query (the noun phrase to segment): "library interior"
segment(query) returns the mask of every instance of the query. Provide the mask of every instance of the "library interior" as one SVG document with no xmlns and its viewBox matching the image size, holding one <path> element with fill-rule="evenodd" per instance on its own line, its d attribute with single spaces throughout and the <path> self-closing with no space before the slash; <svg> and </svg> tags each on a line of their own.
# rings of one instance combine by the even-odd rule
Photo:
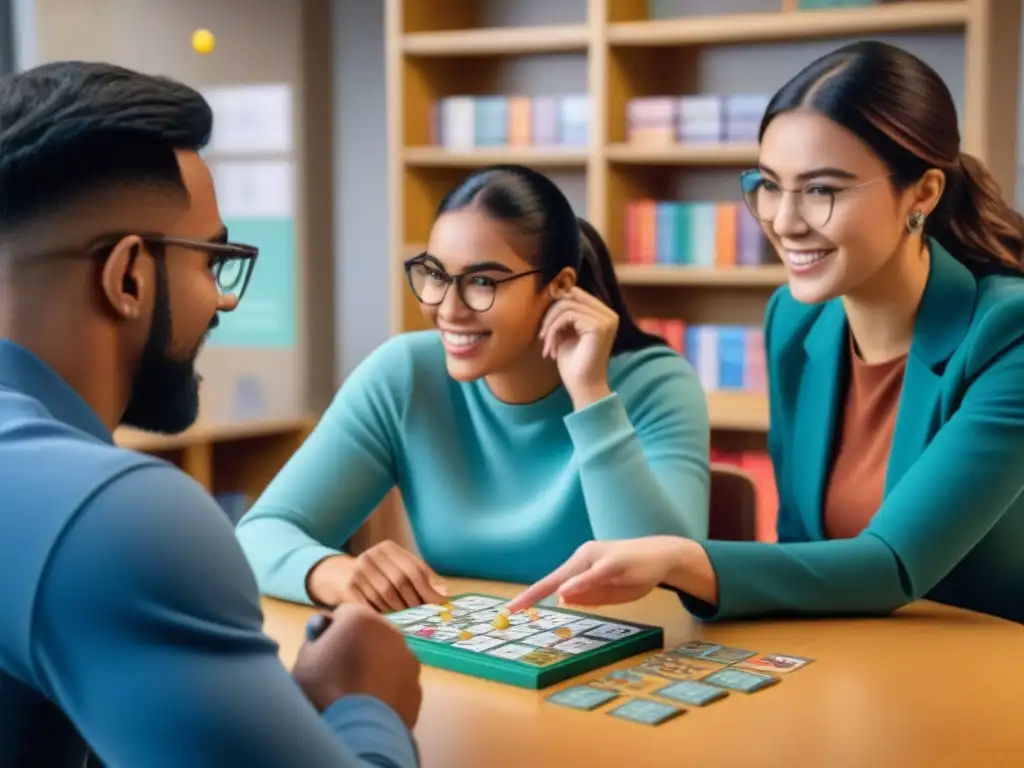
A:
<svg viewBox="0 0 1024 768">
<path fill-rule="evenodd" d="M 918 57 L 938 73 L 955 101 L 962 150 L 983 162 L 1015 211 L 1024 206 L 1024 70 L 1021 0 L 174 0 L 2 0 L 1 48 L 5 75 L 57 60 L 103 61 L 181 81 L 204 94 L 214 113 L 213 135 L 202 154 L 213 175 L 221 214 L 233 240 L 259 246 L 260 255 L 239 310 L 225 314 L 197 359 L 202 378 L 199 419 L 180 435 L 117 428 L 117 445 L 170 462 L 212 495 L 236 525 L 312 435 L 340 389 L 380 348 L 406 333 L 437 331 L 415 290 L 406 263 L 427 252 L 440 204 L 474 172 L 490 166 L 525 165 L 550 179 L 607 244 L 625 305 L 641 329 L 663 338 L 692 368 L 707 404 L 710 537 L 773 546 L 794 534 L 779 518 L 789 499 L 770 455 L 769 422 L 795 419 L 786 402 L 770 404 L 764 318 L 772 300 L 792 277 L 740 187 L 741 172 L 758 167 L 762 120 L 773 94 L 815 59 L 856 40 L 883 40 Z M 686 705 L 687 716 L 650 729 L 597 717 L 605 702 L 549 708 L 546 691 L 512 690 L 499 679 L 463 681 L 458 659 L 448 668 L 425 639 L 424 705 L 415 731 L 424 766 L 584 765 L 787 765 L 912 766 L 1011 765 L 1024 745 L 1011 713 L 1024 702 L 1023 628 L 1017 623 L 918 600 L 905 620 L 824 618 L 819 625 L 769 618 L 757 631 L 742 622 L 703 625 L 670 590 L 660 589 L 633 608 L 602 606 L 595 614 L 664 628 L 666 645 L 711 638 L 711 645 L 804 660 L 763 694 L 732 688 L 721 704 Z M 396 486 L 334 547 L 354 557 L 386 541 L 415 552 L 418 544 Z M 299 652 L 310 608 L 264 593 L 265 626 L 289 666 Z M 512 598 L 523 585 L 472 582 L 452 573 L 458 591 Z M 773 565 L 793 579 L 820 579 L 818 559 Z M 617 689 L 610 696 L 654 706 L 666 698 Z M 439 562 L 471 562 L 446 553 Z"/>
</svg>

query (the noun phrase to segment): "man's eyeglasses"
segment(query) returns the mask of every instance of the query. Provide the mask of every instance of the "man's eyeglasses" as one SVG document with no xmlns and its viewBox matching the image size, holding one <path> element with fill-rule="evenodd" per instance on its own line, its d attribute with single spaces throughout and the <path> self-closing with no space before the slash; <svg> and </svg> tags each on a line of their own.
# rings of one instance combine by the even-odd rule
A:
<svg viewBox="0 0 1024 768">
<path fill-rule="evenodd" d="M 754 217 L 763 222 L 773 221 L 778 215 L 782 205 L 784 194 L 788 192 L 796 196 L 796 205 L 799 216 L 810 227 L 821 228 L 830 221 L 834 212 L 837 196 L 860 188 L 892 174 L 888 174 L 849 187 L 837 188 L 820 184 L 810 184 L 802 189 L 786 189 L 773 180 L 765 178 L 759 169 L 752 169 L 743 172 L 740 176 L 741 187 L 746 205 Z"/>
<path fill-rule="evenodd" d="M 138 235 L 148 246 L 172 246 L 206 253 L 209 258 L 209 267 L 215 278 L 222 293 L 234 296 L 240 301 L 251 278 L 260 249 L 255 246 L 235 243 L 197 240 L 157 235 Z M 104 238 L 102 242 L 94 248 L 93 252 L 111 248 L 127 234 L 113 238 Z"/>
<path fill-rule="evenodd" d="M 409 284 L 415 296 L 421 303 L 432 306 L 440 305 L 444 300 L 450 286 L 454 283 L 459 297 L 465 306 L 471 310 L 480 313 L 488 311 L 494 304 L 498 287 L 502 284 L 530 275 L 540 273 L 540 269 L 517 273 L 501 278 L 497 278 L 480 274 L 484 267 L 474 268 L 456 275 L 449 275 L 426 254 L 420 254 L 404 263 Z"/>
</svg>

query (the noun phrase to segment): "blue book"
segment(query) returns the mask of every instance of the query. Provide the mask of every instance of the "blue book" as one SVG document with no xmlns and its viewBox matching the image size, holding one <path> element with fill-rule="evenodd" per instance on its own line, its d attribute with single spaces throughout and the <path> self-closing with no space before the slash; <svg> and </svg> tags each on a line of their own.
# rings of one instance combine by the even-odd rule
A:
<svg viewBox="0 0 1024 768">
<path fill-rule="evenodd" d="M 656 228 L 656 263 L 664 265 L 678 263 L 678 240 L 676 232 L 678 215 L 677 208 L 674 202 L 666 201 L 656 202 L 655 224 Z"/>
<path fill-rule="evenodd" d="M 718 347 L 718 384 L 720 389 L 727 390 L 743 390 L 745 381 L 746 343 L 746 328 L 731 326 L 721 326 L 717 329 Z"/>
</svg>

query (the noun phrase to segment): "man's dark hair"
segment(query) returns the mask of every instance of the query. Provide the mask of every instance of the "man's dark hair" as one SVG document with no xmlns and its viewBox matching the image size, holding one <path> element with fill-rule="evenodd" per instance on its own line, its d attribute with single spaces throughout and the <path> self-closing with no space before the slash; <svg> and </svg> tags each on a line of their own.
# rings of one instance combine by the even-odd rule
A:
<svg viewBox="0 0 1024 768">
<path fill-rule="evenodd" d="M 200 92 L 167 78 L 139 73 L 119 66 L 99 62 L 65 61 L 45 64 L 20 73 L 0 78 L 0 234 L 68 204 L 114 186 L 161 188 L 182 197 L 187 195 L 174 150 L 199 151 L 209 142 L 213 119 L 211 109 Z"/>
</svg>

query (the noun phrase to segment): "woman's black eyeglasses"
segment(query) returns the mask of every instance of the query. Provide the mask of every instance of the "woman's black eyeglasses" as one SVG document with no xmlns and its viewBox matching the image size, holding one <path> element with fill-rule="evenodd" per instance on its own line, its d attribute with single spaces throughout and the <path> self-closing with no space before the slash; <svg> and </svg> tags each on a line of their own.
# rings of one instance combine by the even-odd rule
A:
<svg viewBox="0 0 1024 768">
<path fill-rule="evenodd" d="M 498 279 L 479 272 L 495 269 L 487 265 L 478 266 L 457 275 L 450 275 L 425 254 L 421 254 L 404 262 L 407 278 L 411 289 L 416 297 L 421 303 L 432 306 L 440 305 L 444 300 L 450 286 L 454 283 L 460 299 L 466 307 L 475 312 L 482 313 L 492 308 L 499 285 L 527 276 L 539 273 L 540 269 L 513 274 Z"/>
</svg>

